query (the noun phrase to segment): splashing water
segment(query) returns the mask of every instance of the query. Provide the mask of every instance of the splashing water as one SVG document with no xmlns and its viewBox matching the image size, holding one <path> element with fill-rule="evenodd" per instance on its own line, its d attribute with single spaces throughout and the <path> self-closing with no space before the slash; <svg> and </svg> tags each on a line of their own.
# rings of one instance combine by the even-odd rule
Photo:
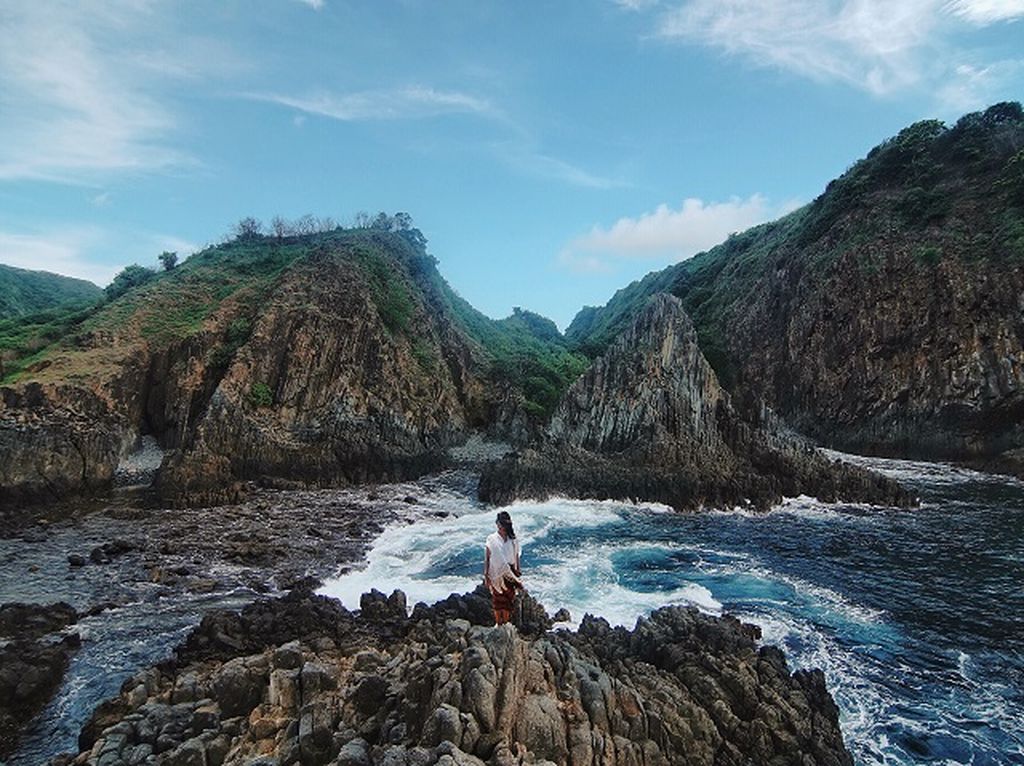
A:
<svg viewBox="0 0 1024 766">
<path fill-rule="evenodd" d="M 557 499 L 508 505 L 522 544 L 526 587 L 550 610 L 569 608 L 575 625 L 588 612 L 626 626 L 663 604 L 689 604 L 711 613 L 727 611 L 761 627 L 764 642 L 782 646 L 794 668 L 822 667 L 840 710 L 844 736 L 857 764 L 1024 764 L 1024 483 L 939 464 L 855 457 L 855 461 L 897 477 L 922 496 L 922 509 L 911 511 L 850 504 L 824 504 L 805 497 L 790 499 L 766 515 L 738 511 L 683 515 L 659 506 Z M 475 587 L 482 579 L 482 540 L 494 529 L 494 510 L 484 508 L 463 493 L 433 498 L 442 517 L 428 515 L 416 523 L 388 527 L 372 547 L 365 567 L 327 582 L 322 591 L 357 609 L 359 595 L 371 588 L 405 590 L 410 602 L 431 602 Z"/>
</svg>

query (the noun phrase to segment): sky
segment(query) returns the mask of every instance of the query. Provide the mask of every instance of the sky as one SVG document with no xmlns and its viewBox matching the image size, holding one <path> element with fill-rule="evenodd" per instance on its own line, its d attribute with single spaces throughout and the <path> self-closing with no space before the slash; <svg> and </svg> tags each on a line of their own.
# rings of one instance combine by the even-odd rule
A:
<svg viewBox="0 0 1024 766">
<path fill-rule="evenodd" d="M 4 0 L 0 5 L 0 263 L 87 278 L 103 286 L 126 264 L 154 265 L 164 249 L 186 255 L 224 239 L 241 217 L 330 217 L 345 225 L 360 211 L 408 212 L 426 237 L 443 275 L 472 305 L 497 318 L 517 307 L 538 311 L 564 328 L 583 305 L 600 305 L 631 280 L 707 249 L 730 235 L 804 205 L 872 147 L 914 121 L 935 117 L 951 123 L 964 113 L 1004 100 L 1024 100 L 1024 0 L 574 0 L 563 2 L 460 0 L 245 0 L 154 2 L 147 0 Z"/>
</svg>

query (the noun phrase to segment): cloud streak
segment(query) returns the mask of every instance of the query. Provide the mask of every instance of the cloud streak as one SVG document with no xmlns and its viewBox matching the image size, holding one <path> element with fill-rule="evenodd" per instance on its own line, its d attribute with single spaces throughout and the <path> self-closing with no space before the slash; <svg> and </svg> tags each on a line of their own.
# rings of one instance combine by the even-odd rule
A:
<svg viewBox="0 0 1024 766">
<path fill-rule="evenodd" d="M 689 0 L 660 15 L 656 34 L 665 40 L 710 47 L 758 66 L 788 71 L 818 82 L 842 82 L 883 98 L 914 88 L 946 83 L 967 88 L 968 82 L 962 78 L 965 55 L 952 41 L 953 32 L 967 20 L 977 28 L 1024 17 L 1024 0 L 902 0 L 896 4 L 887 0 L 847 0 L 825 3 L 815 0 L 767 0 L 755 4 L 744 0 Z"/>
<path fill-rule="evenodd" d="M 247 98 L 276 104 L 292 108 L 302 112 L 347 122 L 378 120 L 420 119 L 449 114 L 466 114 L 486 116 L 493 116 L 497 112 L 488 101 L 457 91 L 446 91 L 417 85 L 393 89 L 371 90 L 340 94 L 324 92 L 303 96 L 268 93 L 246 93 Z"/>
<path fill-rule="evenodd" d="M 100 6 L 54 3 L 41 4 L 15 3 L 6 9 L 0 29 L 0 113 L 0 180 L 23 179 L 82 181 L 102 172 L 162 168 L 187 162 L 185 155 L 169 146 L 168 138 L 177 126 L 171 113 L 147 93 L 145 84 L 112 43 L 146 11 L 137 3 L 121 2 Z"/>
<path fill-rule="evenodd" d="M 795 209 L 796 203 L 773 206 L 759 193 L 745 199 L 734 198 L 726 202 L 705 202 L 696 198 L 685 199 L 677 210 L 665 204 L 659 205 L 655 210 L 636 217 L 622 217 L 609 227 L 595 226 L 586 234 L 572 240 L 561 252 L 558 260 L 562 265 L 579 272 L 610 272 L 615 261 L 625 259 L 655 259 L 675 261 L 684 260 L 723 241 L 732 233 L 742 231 Z"/>
</svg>

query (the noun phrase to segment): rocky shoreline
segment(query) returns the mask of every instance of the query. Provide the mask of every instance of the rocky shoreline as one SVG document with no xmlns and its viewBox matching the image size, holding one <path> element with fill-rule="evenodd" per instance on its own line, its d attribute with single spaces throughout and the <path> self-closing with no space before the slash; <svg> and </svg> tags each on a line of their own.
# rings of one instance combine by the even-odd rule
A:
<svg viewBox="0 0 1024 766">
<path fill-rule="evenodd" d="M 105 501 L 42 507 L 0 515 L 0 575 L 5 583 L 0 623 L 0 762 L 16 751 L 25 727 L 61 688 L 68 665 L 75 653 L 96 646 L 97 620 L 124 621 L 140 608 L 154 613 L 180 601 L 185 614 L 169 627 L 176 629 L 189 612 L 221 603 L 232 603 L 317 582 L 363 560 L 367 547 L 386 525 L 444 512 L 435 496 L 462 490 L 475 479 L 466 471 L 450 472 L 412 485 L 388 485 L 357 490 L 282 491 L 256 490 L 246 502 L 216 508 L 166 509 L 150 506 L 145 492 L 120 493 Z M 154 657 L 164 656 L 173 646 L 161 642 L 155 616 L 151 636 L 139 635 L 137 640 L 153 644 Z"/>
<path fill-rule="evenodd" d="M 431 607 L 419 603 L 409 617 L 402 592 L 366 594 L 356 615 L 333 600 L 299 589 L 282 598 L 261 600 L 240 612 L 208 615 L 171 660 L 130 678 L 119 696 L 100 707 L 82 733 L 79 753 L 54 759 L 54 766 L 116 765 L 331 764 L 337 766 L 419 764 L 747 764 L 853 764 L 840 735 L 837 710 L 818 671 L 791 673 L 780 650 L 756 646 L 760 630 L 730 617 L 708 617 L 691 608 L 666 607 L 641 620 L 634 629 L 612 628 L 602 619 L 585 616 L 578 632 L 542 632 L 550 623 L 539 604 L 526 606 L 532 620 L 521 633 L 513 626 L 488 627 L 486 597 L 479 593 L 454 596 Z"/>
</svg>

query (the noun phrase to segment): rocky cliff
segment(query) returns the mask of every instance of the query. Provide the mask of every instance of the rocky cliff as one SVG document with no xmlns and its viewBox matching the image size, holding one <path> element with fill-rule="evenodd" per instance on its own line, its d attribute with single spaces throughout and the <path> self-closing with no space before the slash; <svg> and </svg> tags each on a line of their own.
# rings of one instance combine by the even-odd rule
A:
<svg viewBox="0 0 1024 766">
<path fill-rule="evenodd" d="M 734 403 L 701 351 L 694 326 L 677 298 L 663 293 L 653 297 L 631 325 L 569 390 L 554 414 L 543 442 L 535 448 L 521 450 L 486 468 L 479 484 L 482 499 L 503 503 L 516 498 L 562 494 L 575 497 L 637 499 L 660 502 L 682 509 L 750 503 L 762 509 L 786 496 L 813 495 L 830 502 L 839 499 L 907 505 L 914 500 L 895 483 L 880 476 L 826 459 L 807 443 L 784 429 L 771 412 L 755 402 Z"/>
<path fill-rule="evenodd" d="M 512 625 L 489 627 L 451 616 L 453 610 L 473 614 L 472 597 L 453 597 L 435 607 L 420 605 L 407 618 L 404 595 L 397 591 L 386 599 L 380 594 L 364 596 L 359 617 L 327 599 L 296 593 L 282 600 L 259 602 L 240 614 L 207 617 L 173 661 L 127 681 L 120 696 L 99 709 L 79 739 L 82 752 L 59 763 L 140 764 L 153 755 L 163 764 L 364 764 L 708 764 L 852 764 L 839 732 L 838 713 L 819 671 L 790 671 L 780 650 L 757 646 L 758 629 L 729 617 L 711 618 L 692 609 L 665 608 L 638 622 L 634 629 L 612 628 L 603 620 L 585 617 L 579 631 L 520 635 Z"/>
<path fill-rule="evenodd" d="M 980 458 L 997 465 L 999 453 L 1024 446 L 1024 149 L 1024 115 L 1019 104 L 999 104 L 983 112 L 966 115 L 950 128 L 936 121 L 918 122 L 875 149 L 836 180 L 813 203 L 780 220 L 734 236 L 721 246 L 624 289 L 604 308 L 582 311 L 566 335 L 592 353 L 601 352 L 654 292 L 667 291 L 680 297 L 696 324 L 702 347 L 728 389 L 764 399 L 795 428 L 833 446 L 858 451 L 963 459 Z"/>
<path fill-rule="evenodd" d="M 56 341 L 38 351 L 34 339 L 23 340 L 24 356 L 13 360 L 0 403 L 0 502 L 62 497 L 71 493 L 103 491 L 141 434 L 154 435 L 167 452 L 157 483 L 165 500 L 174 503 L 222 502 L 236 497 L 243 482 L 256 479 L 275 486 L 326 485 L 409 478 L 440 466 L 445 449 L 473 430 L 490 430 L 508 438 L 527 438 L 545 412 L 527 383 L 584 361 L 567 350 L 560 338 L 548 338 L 521 321 L 495 322 L 474 311 L 442 281 L 432 257 L 400 232 L 362 229 L 281 238 L 251 235 L 193 256 L 187 262 L 74 321 Z"/>
</svg>

